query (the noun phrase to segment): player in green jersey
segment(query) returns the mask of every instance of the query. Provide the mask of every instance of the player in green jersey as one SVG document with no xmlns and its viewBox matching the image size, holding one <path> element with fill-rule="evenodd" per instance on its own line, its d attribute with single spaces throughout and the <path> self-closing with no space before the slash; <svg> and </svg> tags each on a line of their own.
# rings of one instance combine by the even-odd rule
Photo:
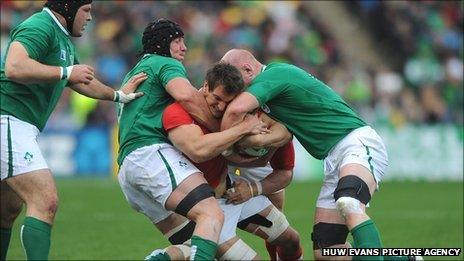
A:
<svg viewBox="0 0 464 261">
<path fill-rule="evenodd" d="M 165 19 L 150 22 L 144 31 L 142 41 L 143 47 L 142 58 L 127 75 L 125 81 L 130 77 L 142 71 L 147 72 L 148 78 L 138 89 L 146 94 L 132 103 L 121 106 L 119 117 L 119 150 L 118 163 L 120 167 L 118 177 L 121 188 L 129 204 L 136 210 L 146 215 L 160 231 L 165 232 L 172 225 L 165 219 L 174 212 L 193 220 L 196 224 L 191 241 L 191 259 L 213 260 L 217 250 L 217 244 L 224 217 L 211 189 L 208 185 L 202 173 L 177 149 L 170 142 L 162 124 L 162 115 L 166 107 L 176 101 L 180 103 L 197 122 L 210 122 L 214 118 L 202 94 L 193 87 L 187 79 L 185 68 L 182 64 L 187 48 L 184 42 L 184 33 L 178 24 Z M 154 254 L 155 258 L 168 258 L 169 255 L 162 251 Z M 206 126 L 212 132 L 219 128 L 211 124 Z M 199 115 L 206 115 L 202 119 Z M 256 124 L 260 121 L 256 118 Z"/>
<path fill-rule="evenodd" d="M 248 89 L 237 97 L 228 107 L 223 118 L 222 129 L 227 128 L 242 120 L 246 113 L 259 107 L 274 119 L 284 124 L 294 135 L 311 155 L 318 159 L 324 160 L 324 168 L 325 178 L 317 201 L 315 219 L 312 236 L 315 258 L 323 258 L 319 249 L 327 247 L 350 247 L 346 240 L 349 230 L 353 236 L 355 246 L 362 248 L 376 248 L 382 246 L 378 230 L 366 212 L 365 208 L 383 176 L 388 163 L 386 149 L 380 137 L 329 87 L 310 74 L 295 66 L 283 63 L 261 64 L 248 50 L 234 49 L 226 53 L 222 59 L 237 67 L 241 72 Z M 370 260 L 381 259 L 383 257 L 365 257 Z"/>
<path fill-rule="evenodd" d="M 43 129 L 58 101 L 65 86 L 69 86 L 74 90 L 89 97 L 105 100 L 127 102 L 142 95 L 142 93 L 133 93 L 140 82 L 146 79 L 145 74 L 140 74 L 131 79 L 121 90 L 116 92 L 110 87 L 103 84 L 96 79 L 92 67 L 79 64 L 70 37 L 82 37 L 85 26 L 91 19 L 91 0 L 80 0 L 78 1 L 47 1 L 43 10 L 31 16 L 11 31 L 10 40 L 4 61 L 2 61 L 0 76 L 1 87 L 0 91 L 1 137 L 1 238 L 0 259 L 5 260 L 10 239 L 12 226 L 24 203 L 26 204 L 26 215 L 21 231 L 21 238 L 27 259 L 46 260 L 50 249 L 50 234 L 58 204 L 58 198 L 53 176 L 42 155 L 37 143 L 37 136 Z"/>
</svg>

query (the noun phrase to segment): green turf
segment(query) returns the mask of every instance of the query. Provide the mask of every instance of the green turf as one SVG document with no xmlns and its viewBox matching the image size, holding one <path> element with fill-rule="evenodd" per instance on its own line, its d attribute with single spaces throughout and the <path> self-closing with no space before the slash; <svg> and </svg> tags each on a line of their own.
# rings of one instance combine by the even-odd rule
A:
<svg viewBox="0 0 464 261">
<path fill-rule="evenodd" d="M 59 192 L 60 204 L 53 231 L 50 259 L 61 260 L 140 260 L 154 249 L 166 246 L 168 243 L 143 215 L 135 212 L 128 206 L 116 181 L 103 179 L 58 179 L 57 184 Z M 368 212 L 377 224 L 385 247 L 463 247 L 463 195 L 462 182 L 449 183 L 395 182 L 382 183 L 381 191 L 374 196 L 371 207 Z M 319 190 L 320 183 L 295 183 L 287 189 L 287 197 L 285 211 L 290 222 L 300 234 L 303 243 L 305 259 L 312 259 L 312 246 L 309 239 L 312 226 L 314 203 Z M 19 238 L 19 228 L 24 216 L 20 216 L 14 228 L 7 260 L 25 259 Z M 261 256 L 267 257 L 263 241 L 245 233 L 239 232 L 243 239 L 256 249 Z M 447 260 L 452 258 L 428 258 L 426 260 L 438 259 Z M 463 259 L 462 252 L 460 256 L 454 260 Z"/>
</svg>

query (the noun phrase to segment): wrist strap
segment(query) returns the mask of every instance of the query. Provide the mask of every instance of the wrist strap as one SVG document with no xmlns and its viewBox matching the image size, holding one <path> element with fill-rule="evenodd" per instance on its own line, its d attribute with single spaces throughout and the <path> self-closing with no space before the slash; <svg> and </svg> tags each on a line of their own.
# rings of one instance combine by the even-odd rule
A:
<svg viewBox="0 0 464 261">
<path fill-rule="evenodd" d="M 67 78 L 67 71 L 65 67 L 60 67 L 60 80 L 63 80 Z"/>
<path fill-rule="evenodd" d="M 258 182 L 255 182 L 257 190 L 257 195 L 261 195 L 262 193 L 262 185 L 260 181 L 256 181 Z"/>
<path fill-rule="evenodd" d="M 120 98 L 120 95 L 118 91 L 114 91 L 114 96 L 113 101 L 115 102 L 119 102 Z"/>
<path fill-rule="evenodd" d="M 247 182 L 251 192 L 251 196 L 254 197 L 255 196 L 254 193 L 253 187 L 251 183 L 252 182 Z"/>
<path fill-rule="evenodd" d="M 60 67 L 60 78 L 61 80 L 68 79 L 69 79 L 70 76 L 73 69 L 73 66 L 69 66 L 67 67 Z"/>
</svg>

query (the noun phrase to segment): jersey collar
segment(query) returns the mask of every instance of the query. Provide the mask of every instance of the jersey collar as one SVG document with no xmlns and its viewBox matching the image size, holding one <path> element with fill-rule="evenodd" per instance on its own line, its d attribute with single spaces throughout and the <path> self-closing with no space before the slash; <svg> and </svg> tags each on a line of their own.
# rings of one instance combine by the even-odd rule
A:
<svg viewBox="0 0 464 261">
<path fill-rule="evenodd" d="M 58 20 L 51 10 L 49 8 L 45 7 L 42 9 L 47 12 L 52 18 L 63 32 L 68 36 L 69 36 L 69 33 Z"/>
<path fill-rule="evenodd" d="M 265 72 L 263 71 L 265 70 L 267 66 L 265 65 L 264 64 L 261 70 L 261 72 Z"/>
</svg>

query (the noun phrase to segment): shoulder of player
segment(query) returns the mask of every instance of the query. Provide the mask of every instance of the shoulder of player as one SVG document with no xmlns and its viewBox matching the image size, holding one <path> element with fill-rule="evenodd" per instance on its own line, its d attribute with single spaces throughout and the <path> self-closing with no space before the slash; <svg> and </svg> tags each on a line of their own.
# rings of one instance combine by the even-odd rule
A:
<svg viewBox="0 0 464 261">
<path fill-rule="evenodd" d="M 184 65 L 179 61 L 171 57 L 167 57 L 155 54 L 146 54 L 147 61 L 148 61 L 151 63 L 158 64 L 161 66 L 178 66 L 184 68 Z"/>
<path fill-rule="evenodd" d="M 180 103 L 176 102 L 174 102 L 166 107 L 165 112 L 165 113 L 170 114 L 182 114 L 189 115 L 187 111 L 185 109 Z"/>
<path fill-rule="evenodd" d="M 18 25 L 15 29 L 15 31 L 31 29 L 40 30 L 44 32 L 45 33 L 53 33 L 54 31 L 54 26 L 53 21 L 49 14 L 48 14 L 44 11 L 42 11 L 34 14 L 28 18 Z"/>
</svg>

